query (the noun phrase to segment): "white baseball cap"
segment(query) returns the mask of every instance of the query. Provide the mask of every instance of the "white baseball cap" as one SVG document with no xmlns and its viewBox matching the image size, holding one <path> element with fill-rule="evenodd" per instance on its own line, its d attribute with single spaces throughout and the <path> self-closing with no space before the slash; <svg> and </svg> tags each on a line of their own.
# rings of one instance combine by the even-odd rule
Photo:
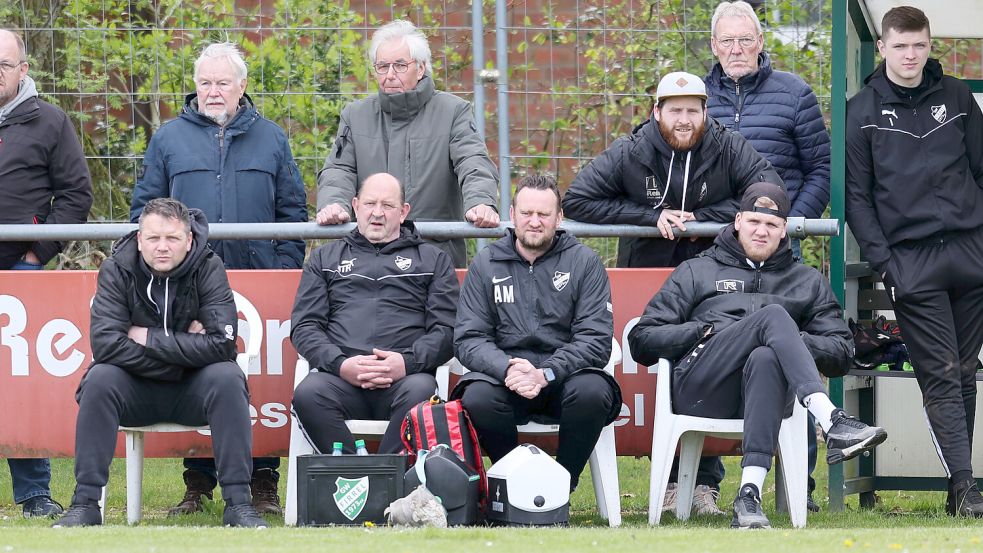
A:
<svg viewBox="0 0 983 553">
<path fill-rule="evenodd" d="M 656 92 L 656 104 L 665 98 L 683 96 L 692 96 L 701 98 L 707 100 L 707 95 L 705 85 L 702 79 L 690 73 L 684 72 L 673 72 L 664 76 L 659 83 Z"/>
</svg>

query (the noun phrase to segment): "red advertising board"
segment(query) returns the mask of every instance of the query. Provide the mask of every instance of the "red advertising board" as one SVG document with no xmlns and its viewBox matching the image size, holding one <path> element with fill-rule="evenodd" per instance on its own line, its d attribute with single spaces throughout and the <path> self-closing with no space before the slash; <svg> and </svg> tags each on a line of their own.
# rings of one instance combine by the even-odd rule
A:
<svg viewBox="0 0 983 553">
<path fill-rule="evenodd" d="M 0 457 L 72 456 L 74 452 L 75 422 L 78 409 L 73 396 L 81 378 L 92 359 L 88 340 L 89 304 L 96 287 L 96 271 L 0 271 L 0 405 L 4 406 L 0 428 Z M 297 356 L 289 340 L 290 312 L 301 271 L 229 271 L 231 286 L 257 309 L 265 327 L 261 355 L 250 367 L 249 381 L 254 438 L 254 453 L 258 456 L 285 456 L 288 448 L 291 390 Z M 625 337 L 649 300 L 670 275 L 669 269 L 612 269 L 608 271 L 611 280 L 614 311 L 615 335 L 624 352 L 624 361 L 616 369 L 616 377 L 622 387 L 624 402 L 616 436 L 619 455 L 648 456 L 651 444 L 656 375 L 633 361 Z M 210 455 L 209 437 L 190 433 L 147 435 L 147 456 Z M 122 455 L 122 439 L 116 453 Z"/>
</svg>

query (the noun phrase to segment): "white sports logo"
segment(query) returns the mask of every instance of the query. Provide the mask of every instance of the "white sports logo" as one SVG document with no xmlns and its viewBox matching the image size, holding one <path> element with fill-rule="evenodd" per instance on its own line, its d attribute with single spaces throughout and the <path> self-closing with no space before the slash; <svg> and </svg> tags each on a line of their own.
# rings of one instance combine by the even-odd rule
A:
<svg viewBox="0 0 983 553">
<path fill-rule="evenodd" d="M 358 258 L 353 258 L 346 260 L 342 260 L 338 266 L 338 273 L 346 273 L 351 271 L 354 263 Z"/>
<path fill-rule="evenodd" d="M 395 265 L 402 271 L 407 271 L 411 267 L 412 263 L 411 259 L 400 256 L 396 256 L 395 261 Z"/>
</svg>

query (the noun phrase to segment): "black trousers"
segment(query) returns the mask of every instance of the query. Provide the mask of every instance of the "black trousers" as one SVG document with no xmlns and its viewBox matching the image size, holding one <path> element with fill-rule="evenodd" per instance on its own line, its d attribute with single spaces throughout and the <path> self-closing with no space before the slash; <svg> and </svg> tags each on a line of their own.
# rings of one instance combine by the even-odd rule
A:
<svg viewBox="0 0 983 553">
<path fill-rule="evenodd" d="M 781 306 L 769 305 L 712 336 L 679 361 L 673 371 L 673 406 L 677 413 L 703 417 L 744 419 L 743 452 L 742 466 L 760 466 L 770 470 L 776 447 L 782 418 L 791 413 L 792 401 L 801 400 L 810 394 L 825 391 L 813 358 L 800 337 L 797 325 Z"/>
<path fill-rule="evenodd" d="M 76 500 L 98 500 L 108 479 L 109 468 L 117 440 L 117 426 L 143 426 L 163 422 L 191 425 L 209 424 L 223 497 L 231 504 L 245 504 L 251 501 L 250 487 L 252 439 L 246 380 L 239 366 L 233 362 L 222 362 L 206 366 L 196 371 L 189 371 L 181 382 L 165 382 L 136 377 L 116 366 L 105 364 L 94 365 L 87 373 L 78 392 L 79 411 L 76 428 Z"/>
<path fill-rule="evenodd" d="M 531 400 L 521 397 L 503 385 L 475 379 L 467 384 L 461 399 L 475 427 L 481 445 L 494 463 L 518 446 L 518 434 L 516 426 L 534 420 L 560 421 L 559 441 L 556 459 L 571 474 L 571 485 L 575 487 L 605 424 L 615 399 L 615 393 L 607 379 L 599 373 L 579 370 L 557 386 L 550 384 Z"/>
<path fill-rule="evenodd" d="M 983 231 L 973 231 L 952 236 L 893 247 L 885 280 L 923 398 L 923 404 L 940 457 L 950 477 L 962 472 L 961 478 L 970 478 L 972 474 L 971 454 L 976 402 L 976 371 L 983 338 Z"/>
<path fill-rule="evenodd" d="M 339 376 L 322 372 L 311 372 L 294 391 L 293 410 L 303 431 L 317 451 L 324 454 L 331 453 L 333 442 L 342 442 L 346 453 L 355 454 L 354 438 L 345 424 L 345 419 L 389 420 L 389 425 L 380 443 L 378 452 L 388 454 L 400 453 L 404 448 L 400 434 L 401 423 L 411 407 L 432 397 L 436 392 L 436 380 L 431 373 L 412 373 L 393 383 L 389 388 L 367 390 L 351 385 Z"/>
</svg>

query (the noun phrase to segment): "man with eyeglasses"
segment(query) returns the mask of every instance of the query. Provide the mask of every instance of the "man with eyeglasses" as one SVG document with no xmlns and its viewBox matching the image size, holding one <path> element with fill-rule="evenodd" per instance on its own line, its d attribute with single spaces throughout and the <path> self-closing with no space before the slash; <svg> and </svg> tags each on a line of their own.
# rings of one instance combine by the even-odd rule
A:
<svg viewBox="0 0 983 553">
<path fill-rule="evenodd" d="M 136 223 L 148 201 L 156 198 L 171 197 L 202 211 L 210 222 L 231 223 L 304 222 L 308 220 L 306 192 L 285 133 L 277 124 L 261 116 L 247 93 L 247 67 L 237 47 L 231 43 L 216 43 L 206 47 L 194 64 L 195 92 L 186 96 L 184 108 L 179 117 L 161 126 L 150 140 L 133 194 L 130 218 Z M 208 245 L 223 261 L 227 269 L 300 269 L 305 255 L 304 240 L 268 240 L 211 240 Z M 169 511 L 170 515 L 187 514 L 203 510 L 201 496 L 211 498 L 217 479 L 214 459 L 185 459 L 184 479 L 187 487 L 184 499 Z M 277 490 L 279 458 L 255 458 L 253 462 L 252 494 L 254 505 L 260 513 L 280 515 L 282 511 Z"/>
<path fill-rule="evenodd" d="M 794 74 L 773 69 L 769 55 L 763 49 L 763 33 L 758 17 L 751 5 L 744 1 L 720 2 L 713 15 L 711 22 L 711 49 L 718 61 L 704 79 L 708 91 L 707 113 L 730 129 L 743 135 L 762 156 L 769 160 L 785 183 L 791 203 L 790 215 L 816 219 L 822 216 L 830 198 L 830 140 L 815 93 L 803 79 Z M 718 489 L 724 468 L 717 457 L 701 459 L 699 481 Z M 817 455 L 815 432 L 811 432 L 809 443 L 809 509 L 815 512 L 820 508 L 811 496 L 816 484 L 811 475 L 816 465 Z M 802 261 L 800 240 L 792 238 L 789 242 L 794 258 Z M 674 505 L 667 501 L 666 509 L 674 509 Z M 671 500 L 676 496 L 666 495 Z"/>
<path fill-rule="evenodd" d="M 436 90 L 432 79 L 431 54 L 426 37 L 410 22 L 398 20 L 380 27 L 373 35 L 368 53 L 379 87 L 378 95 L 356 101 L 346 106 L 341 114 L 337 137 L 318 176 L 318 225 L 344 224 L 352 219 L 351 203 L 357 184 L 372 174 L 384 172 L 392 174 L 405 185 L 407 202 L 413 206 L 412 219 L 416 221 L 467 221 L 478 227 L 496 227 L 500 221 L 497 211 L 498 185 L 496 168 L 489 158 L 487 148 L 477 130 L 469 103 L 449 93 Z M 466 266 L 466 252 L 464 240 L 432 241 L 451 255 L 457 268 Z"/>
<path fill-rule="evenodd" d="M 25 43 L 20 36 L 7 30 L 0 30 L 0 207 L 0 224 L 68 224 L 85 222 L 92 203 L 92 189 L 90 175 L 79 139 L 69 118 L 61 109 L 40 99 L 34 80 L 28 75 L 29 67 Z M 62 507 L 51 499 L 49 459 L 8 459 L 15 502 L 22 505 L 24 517 L 53 516 L 62 512 Z M 65 247 L 65 243 L 57 241 L 37 241 L 33 242 L 0 242 L 0 270 L 40 270 Z"/>
</svg>

